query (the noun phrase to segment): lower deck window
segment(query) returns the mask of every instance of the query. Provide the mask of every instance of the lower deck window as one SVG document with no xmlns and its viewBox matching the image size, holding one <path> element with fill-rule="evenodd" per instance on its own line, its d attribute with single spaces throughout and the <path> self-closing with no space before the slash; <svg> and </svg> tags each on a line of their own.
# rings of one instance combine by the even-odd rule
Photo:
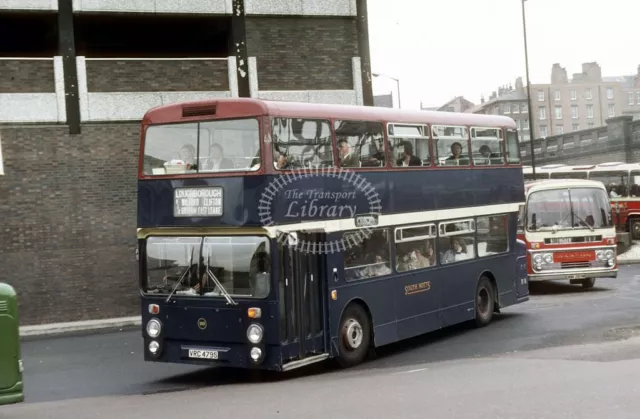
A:
<svg viewBox="0 0 640 419">
<path fill-rule="evenodd" d="M 474 220 L 461 220 L 449 222 L 440 223 L 439 240 L 439 248 L 441 265 L 475 258 L 474 246 L 475 248 L 475 224 Z"/>
<path fill-rule="evenodd" d="M 508 215 L 501 215 L 497 216 L 477 217 L 477 248 L 479 257 L 483 257 L 501 253 L 507 252 L 509 248 L 508 243 Z"/>
<path fill-rule="evenodd" d="M 223 297 L 225 293 L 233 297 L 264 298 L 268 296 L 271 286 L 271 276 L 269 243 L 267 237 L 234 236 L 232 237 L 150 237 L 146 243 L 146 259 L 145 280 L 143 284 L 143 291 L 153 294 L 169 294 L 175 289 L 175 295 L 215 297 Z"/>
<path fill-rule="evenodd" d="M 383 229 L 378 229 L 368 232 L 364 230 L 347 232 L 343 236 L 345 244 L 347 248 L 344 255 L 345 265 L 345 276 L 347 280 L 352 280 L 363 279 L 382 276 L 391 274 L 390 253 L 390 244 L 388 231 Z"/>
</svg>

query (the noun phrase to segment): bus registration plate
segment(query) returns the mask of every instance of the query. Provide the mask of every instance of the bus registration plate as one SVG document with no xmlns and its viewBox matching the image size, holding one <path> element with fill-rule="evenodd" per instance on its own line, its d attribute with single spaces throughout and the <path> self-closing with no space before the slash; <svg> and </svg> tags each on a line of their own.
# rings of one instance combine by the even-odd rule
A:
<svg viewBox="0 0 640 419">
<path fill-rule="evenodd" d="M 218 359 L 218 351 L 206 350 L 194 350 L 190 349 L 189 352 L 189 358 L 206 359 Z"/>
</svg>

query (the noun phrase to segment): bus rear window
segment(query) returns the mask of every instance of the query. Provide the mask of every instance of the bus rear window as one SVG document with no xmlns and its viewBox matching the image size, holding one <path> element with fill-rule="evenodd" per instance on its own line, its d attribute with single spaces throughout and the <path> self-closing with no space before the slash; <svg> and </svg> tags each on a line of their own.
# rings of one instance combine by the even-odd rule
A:
<svg viewBox="0 0 640 419">
<path fill-rule="evenodd" d="M 258 170 L 261 164 L 260 157 L 260 148 L 259 125 L 257 118 L 243 119 L 156 125 L 148 127 L 145 134 L 143 171 L 144 175 L 190 174 L 195 173 L 208 173 Z"/>
</svg>

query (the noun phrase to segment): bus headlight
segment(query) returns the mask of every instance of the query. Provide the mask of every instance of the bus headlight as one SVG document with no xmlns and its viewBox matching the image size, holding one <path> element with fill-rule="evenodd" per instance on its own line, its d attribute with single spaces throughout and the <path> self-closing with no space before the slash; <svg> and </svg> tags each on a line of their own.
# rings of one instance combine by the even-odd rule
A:
<svg viewBox="0 0 640 419">
<path fill-rule="evenodd" d="M 151 319 L 147 324 L 146 329 L 147 333 L 150 337 L 154 338 L 158 337 L 161 331 L 161 326 L 160 322 L 156 319 Z"/>
<path fill-rule="evenodd" d="M 552 264 L 553 262 L 553 254 L 551 253 L 547 253 L 543 256 L 545 264 Z"/>
<path fill-rule="evenodd" d="M 250 354 L 251 358 L 254 362 L 258 362 L 262 355 L 262 352 L 260 348 L 255 347 L 251 349 Z"/>
<path fill-rule="evenodd" d="M 247 337 L 250 342 L 254 344 L 257 344 L 262 340 L 263 336 L 263 327 L 258 324 L 252 324 L 248 327 L 247 332 Z"/>
<path fill-rule="evenodd" d="M 157 355 L 158 352 L 160 347 L 159 343 L 155 341 L 151 341 L 149 344 L 148 348 L 150 353 L 153 355 Z"/>
<path fill-rule="evenodd" d="M 605 259 L 609 259 L 610 260 L 614 258 L 615 254 L 615 252 L 613 250 L 609 249 L 604 252 L 605 254 Z"/>
<path fill-rule="evenodd" d="M 537 254 L 535 254 L 533 258 L 535 264 L 538 265 L 542 264 L 543 260 L 543 255 L 539 253 Z"/>
<path fill-rule="evenodd" d="M 596 252 L 596 256 L 599 261 L 603 261 L 607 260 L 606 251 L 602 250 L 597 250 Z"/>
</svg>

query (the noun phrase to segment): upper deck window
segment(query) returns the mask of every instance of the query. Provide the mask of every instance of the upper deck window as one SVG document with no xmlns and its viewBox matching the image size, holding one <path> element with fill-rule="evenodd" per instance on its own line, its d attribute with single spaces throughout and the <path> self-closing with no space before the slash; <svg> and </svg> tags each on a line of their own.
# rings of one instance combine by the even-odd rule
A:
<svg viewBox="0 0 640 419">
<path fill-rule="evenodd" d="M 330 124 L 328 120 L 315 119 L 273 118 L 272 125 L 273 156 L 275 168 L 280 170 L 319 167 L 333 167 L 333 151 Z"/>
<path fill-rule="evenodd" d="M 500 128 L 483 128 L 473 127 L 471 130 L 471 144 L 472 148 L 474 165 L 504 165 L 503 141 L 504 143 L 503 133 Z"/>
<path fill-rule="evenodd" d="M 423 125 L 388 124 L 388 135 L 392 157 L 391 161 L 393 166 L 399 167 L 416 166 L 429 166 L 431 163 L 428 127 Z"/>
<path fill-rule="evenodd" d="M 519 145 L 518 135 L 516 130 L 512 129 L 508 129 L 507 132 L 506 148 L 507 156 L 507 164 L 520 164 Z"/>
<path fill-rule="evenodd" d="M 468 131 L 466 127 L 458 126 L 440 126 L 434 125 L 432 128 L 432 135 L 434 140 L 434 144 L 436 160 L 436 164 L 441 165 L 470 165 L 468 145 Z"/>
<path fill-rule="evenodd" d="M 334 126 L 337 144 L 337 148 L 340 154 L 340 167 L 384 167 L 386 163 L 386 155 L 383 140 L 384 140 L 382 123 L 378 122 L 362 121 L 347 121 L 335 120 Z"/>
<path fill-rule="evenodd" d="M 144 165 L 143 174 L 148 175 L 207 173 L 258 170 L 260 166 L 260 148 L 259 125 L 257 119 L 238 119 L 190 123 L 154 125 L 147 128 L 145 136 Z"/>
</svg>

